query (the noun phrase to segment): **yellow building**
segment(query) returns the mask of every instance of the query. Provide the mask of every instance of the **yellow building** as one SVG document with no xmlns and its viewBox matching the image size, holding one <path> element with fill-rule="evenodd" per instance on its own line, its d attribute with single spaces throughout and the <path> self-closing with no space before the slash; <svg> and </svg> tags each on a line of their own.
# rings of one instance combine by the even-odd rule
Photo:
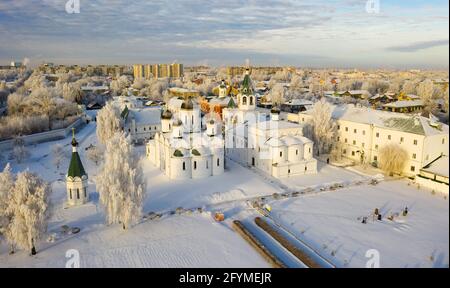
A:
<svg viewBox="0 0 450 288">
<path fill-rule="evenodd" d="M 173 64 L 148 64 L 144 65 L 140 64 L 133 65 L 134 76 L 136 80 L 137 79 L 146 78 L 144 79 L 161 78 L 179 78 L 183 77 L 183 64 L 175 63 Z"/>
<path fill-rule="evenodd" d="M 144 74 L 144 66 L 140 64 L 136 64 L 134 65 L 133 66 L 133 71 L 134 79 L 141 79 L 145 77 Z"/>
</svg>

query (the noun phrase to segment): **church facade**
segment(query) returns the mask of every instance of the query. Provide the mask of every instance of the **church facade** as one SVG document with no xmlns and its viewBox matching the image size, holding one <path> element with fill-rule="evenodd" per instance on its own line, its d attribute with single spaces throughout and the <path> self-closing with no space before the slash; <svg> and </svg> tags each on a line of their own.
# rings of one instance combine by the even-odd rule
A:
<svg viewBox="0 0 450 288">
<path fill-rule="evenodd" d="M 146 148 L 146 156 L 154 165 L 158 167 L 171 179 L 179 179 L 202 178 L 218 175 L 224 173 L 224 144 L 220 118 L 213 113 L 202 118 L 199 110 L 190 98 L 186 98 L 181 104 L 179 108 L 175 109 L 174 113 L 166 107 L 161 116 L 161 131 L 157 133 L 154 138 L 147 143 Z"/>
<path fill-rule="evenodd" d="M 309 139 L 303 136 L 303 126 L 298 124 L 280 120 L 280 110 L 276 107 L 272 109 L 270 115 L 260 112 L 256 110 L 256 98 L 254 94 L 248 70 L 247 71 L 239 93 L 237 97 L 237 105 L 229 105 L 223 112 L 223 117 L 225 125 L 225 135 L 226 157 L 227 157 L 243 165 L 253 167 L 273 177 L 278 178 L 317 173 L 317 160 L 313 158 L 313 147 L 314 143 Z"/>
</svg>

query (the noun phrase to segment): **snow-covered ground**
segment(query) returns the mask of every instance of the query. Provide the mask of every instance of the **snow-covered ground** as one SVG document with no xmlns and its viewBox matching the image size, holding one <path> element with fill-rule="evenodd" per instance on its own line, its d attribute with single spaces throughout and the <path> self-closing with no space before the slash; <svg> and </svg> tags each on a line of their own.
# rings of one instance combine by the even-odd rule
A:
<svg viewBox="0 0 450 288">
<path fill-rule="evenodd" d="M 253 217 L 258 215 L 246 202 L 266 196 L 304 190 L 310 188 L 317 192 L 277 201 L 267 197 L 273 207 L 273 219 L 279 222 L 339 267 L 363 267 L 366 261 L 365 252 L 369 249 L 378 249 L 381 254 L 381 266 L 418 267 L 448 266 L 449 256 L 449 209 L 448 201 L 440 196 L 406 185 L 406 180 L 386 181 L 374 186 L 366 184 L 372 175 L 363 171 L 333 167 L 320 162 L 318 174 L 295 177 L 280 181 L 228 160 L 226 172 L 222 175 L 205 179 L 174 181 L 169 179 L 157 168 L 145 159 L 143 146 L 137 147 L 137 151 L 141 153 L 144 172 L 147 182 L 147 196 L 144 203 L 144 212 L 163 213 L 162 219 L 148 220 L 124 232 L 119 226 L 106 226 L 95 188 L 95 178 L 98 167 L 85 157 L 85 148 L 92 144 L 97 145 L 94 122 L 77 132 L 80 155 L 89 177 L 90 203 L 81 207 L 64 209 L 66 193 L 64 180 L 71 152 L 70 138 L 29 147 L 32 156 L 21 164 L 11 162 L 14 173 L 28 169 L 52 183 L 54 210 L 47 234 L 56 236 L 55 242 L 48 242 L 46 237 L 38 244 L 38 254 L 31 258 L 26 251 L 20 251 L 14 255 L 8 255 L 8 247 L 4 242 L 0 242 L 0 267 L 64 267 L 66 261 L 65 254 L 68 249 L 78 249 L 82 267 L 267 267 L 268 263 L 230 227 L 233 219 L 251 222 Z M 356 218 L 368 215 L 376 208 L 380 208 L 383 214 L 397 212 L 406 205 L 411 209 L 407 218 L 399 217 L 394 224 L 387 221 L 363 224 Z M 52 162 L 51 148 L 55 143 L 63 144 L 68 156 L 58 171 Z M 171 216 L 170 212 L 179 207 L 190 209 L 202 207 L 205 212 Z M 60 233 L 62 225 L 81 228 L 81 233 L 73 235 L 64 235 Z M 216 211 L 223 211 L 227 219 L 223 224 L 215 223 L 210 214 Z M 338 182 L 347 188 L 322 193 L 320 187 L 328 187 Z M 295 264 L 294 260 L 273 243 L 266 243 L 278 249 L 286 262 Z M 6 164 L 4 160 L 0 165 L 1 170 Z"/>
<path fill-rule="evenodd" d="M 97 211 L 95 204 L 82 207 L 65 210 L 58 213 L 58 217 L 51 223 L 50 232 L 57 230 L 60 225 L 65 224 L 83 228 L 79 234 L 62 238 L 53 243 L 42 243 L 36 256 L 30 257 L 24 250 L 14 255 L 8 255 L 5 245 L 1 246 L 0 253 L 0 267 L 64 267 L 69 258 L 66 258 L 66 251 L 73 249 L 79 250 L 81 267 L 226 267 L 269 267 L 263 258 L 256 252 L 238 235 L 224 225 L 217 223 L 207 213 L 185 216 L 167 217 L 142 223 L 125 232 L 117 225 L 110 227 L 103 226 L 103 219 Z"/>
<path fill-rule="evenodd" d="M 374 249 L 379 250 L 381 267 L 449 267 L 449 200 L 438 194 L 434 195 L 430 191 L 419 190 L 414 186 L 409 186 L 406 180 L 380 182 L 377 186 L 367 185 L 357 186 L 329 192 L 272 202 L 272 217 L 295 235 L 306 242 L 322 255 L 339 267 L 364 267 L 368 259 L 365 255 L 367 250 Z M 400 213 L 394 221 L 390 221 L 385 218 L 380 222 L 370 217 L 367 224 L 362 224 L 360 217 L 368 216 L 378 207 L 382 215 L 386 217 L 393 213 Z M 409 207 L 409 214 L 405 217 L 401 216 L 401 209 Z"/>
</svg>

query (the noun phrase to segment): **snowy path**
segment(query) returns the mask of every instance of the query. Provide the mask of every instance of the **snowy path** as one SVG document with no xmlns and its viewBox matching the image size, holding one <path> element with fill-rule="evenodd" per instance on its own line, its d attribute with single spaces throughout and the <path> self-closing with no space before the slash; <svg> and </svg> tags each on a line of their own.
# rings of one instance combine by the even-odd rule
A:
<svg viewBox="0 0 450 288">
<path fill-rule="evenodd" d="M 256 225 L 253 220 L 253 217 L 251 217 L 241 220 L 241 221 L 250 232 L 254 234 L 263 245 L 273 254 L 277 257 L 289 268 L 307 268 L 307 266 L 300 261 L 279 243 L 268 234 Z"/>
</svg>

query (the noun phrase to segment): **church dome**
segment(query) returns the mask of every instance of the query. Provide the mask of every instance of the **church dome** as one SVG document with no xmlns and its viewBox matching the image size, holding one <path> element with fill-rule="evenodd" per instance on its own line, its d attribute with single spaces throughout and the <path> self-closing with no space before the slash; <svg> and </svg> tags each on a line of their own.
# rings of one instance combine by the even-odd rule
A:
<svg viewBox="0 0 450 288">
<path fill-rule="evenodd" d="M 188 98 L 182 103 L 181 108 L 181 109 L 192 110 L 194 105 L 194 104 L 191 98 Z"/>
<path fill-rule="evenodd" d="M 175 121 L 174 119 L 173 126 L 182 126 L 183 123 L 182 122 L 180 119 L 176 119 Z"/>
<path fill-rule="evenodd" d="M 171 119 L 173 114 L 172 113 L 170 110 L 166 109 L 165 109 L 162 114 L 161 117 L 162 119 L 166 119 L 167 120 Z"/>
</svg>

